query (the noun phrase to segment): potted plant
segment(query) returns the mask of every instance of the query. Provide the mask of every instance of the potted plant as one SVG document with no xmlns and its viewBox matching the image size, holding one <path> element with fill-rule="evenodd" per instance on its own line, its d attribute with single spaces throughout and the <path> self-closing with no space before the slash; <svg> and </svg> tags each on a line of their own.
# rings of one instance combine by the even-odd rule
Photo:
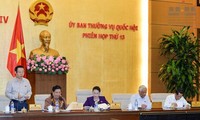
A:
<svg viewBox="0 0 200 120">
<path fill-rule="evenodd" d="M 170 35 L 162 35 L 160 43 L 161 56 L 165 56 L 168 60 L 165 64 L 162 65 L 159 71 L 158 75 L 160 80 L 162 80 L 166 86 L 168 92 L 173 92 L 178 88 L 182 88 L 184 91 L 184 97 L 187 98 L 194 98 L 199 92 L 199 81 L 198 77 L 199 69 L 199 41 L 194 35 L 194 33 L 190 33 L 189 30 L 190 26 L 184 26 L 180 31 L 174 30 L 172 30 L 172 34 Z"/>
</svg>

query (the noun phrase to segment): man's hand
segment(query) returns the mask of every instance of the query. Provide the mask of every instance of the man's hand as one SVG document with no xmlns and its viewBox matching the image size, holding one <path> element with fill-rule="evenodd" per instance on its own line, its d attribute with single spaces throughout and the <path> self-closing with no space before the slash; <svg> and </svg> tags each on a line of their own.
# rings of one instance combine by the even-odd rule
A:
<svg viewBox="0 0 200 120">
<path fill-rule="evenodd" d="M 30 98 L 28 97 L 30 96 L 26 95 L 24 97 L 26 100 Z"/>
<path fill-rule="evenodd" d="M 172 108 L 176 108 L 178 106 L 177 103 L 171 103 L 171 106 Z"/>
<path fill-rule="evenodd" d="M 146 109 L 147 107 L 147 105 L 146 104 L 142 104 L 141 107 L 142 109 Z"/>
<path fill-rule="evenodd" d="M 189 107 L 191 106 L 187 104 L 185 107 L 187 109 L 191 108 Z"/>
<path fill-rule="evenodd" d="M 22 97 L 19 92 L 18 94 L 18 99 L 21 99 Z"/>
</svg>

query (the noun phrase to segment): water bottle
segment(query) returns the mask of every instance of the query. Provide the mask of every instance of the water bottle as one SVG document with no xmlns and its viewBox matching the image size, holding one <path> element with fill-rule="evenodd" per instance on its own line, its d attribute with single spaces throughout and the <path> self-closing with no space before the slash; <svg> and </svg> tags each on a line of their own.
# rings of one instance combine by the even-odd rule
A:
<svg viewBox="0 0 200 120">
<path fill-rule="evenodd" d="M 10 109 L 11 113 L 14 113 L 15 112 L 14 103 L 12 100 L 10 104 Z"/>
<path fill-rule="evenodd" d="M 98 105 L 97 101 L 94 106 L 94 112 L 99 112 Z"/>
<path fill-rule="evenodd" d="M 135 108 L 135 110 L 138 110 L 138 102 L 136 98 L 135 100 L 135 104 L 134 102 Z"/>
<path fill-rule="evenodd" d="M 56 101 L 55 106 L 55 112 L 59 112 L 59 101 Z"/>
</svg>

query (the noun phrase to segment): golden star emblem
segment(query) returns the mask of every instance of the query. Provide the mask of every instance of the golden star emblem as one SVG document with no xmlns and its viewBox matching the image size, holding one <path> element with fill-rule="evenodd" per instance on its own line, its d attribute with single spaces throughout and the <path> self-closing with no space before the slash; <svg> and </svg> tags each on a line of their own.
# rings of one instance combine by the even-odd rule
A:
<svg viewBox="0 0 200 120">
<path fill-rule="evenodd" d="M 17 47 L 9 52 L 12 52 L 10 53 L 16 54 L 17 58 L 17 64 L 20 58 L 25 58 L 25 56 L 22 50 L 23 50 L 24 46 L 25 48 L 24 44 L 21 44 L 17 38 Z"/>
<path fill-rule="evenodd" d="M 40 10 L 44 10 L 45 4 L 44 6 L 42 2 L 39 6 L 40 8 Z"/>
</svg>

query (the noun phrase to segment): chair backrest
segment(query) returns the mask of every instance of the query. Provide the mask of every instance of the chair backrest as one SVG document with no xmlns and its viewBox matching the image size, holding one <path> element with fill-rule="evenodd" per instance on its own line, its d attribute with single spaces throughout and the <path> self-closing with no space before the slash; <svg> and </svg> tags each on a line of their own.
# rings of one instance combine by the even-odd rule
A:
<svg viewBox="0 0 200 120">
<path fill-rule="evenodd" d="M 40 104 L 42 107 L 43 110 L 44 108 L 45 99 L 49 97 L 51 95 L 49 94 L 35 94 L 34 98 L 35 102 L 35 104 Z"/>
<path fill-rule="evenodd" d="M 162 108 L 164 105 L 164 103 L 167 96 L 172 94 L 174 93 L 151 93 L 150 96 L 152 102 L 162 102 Z"/>
<path fill-rule="evenodd" d="M 92 96 L 92 91 L 89 89 L 80 89 L 76 91 L 76 101 L 79 103 L 84 103 L 86 101 L 87 97 Z"/>
<path fill-rule="evenodd" d="M 120 105 L 122 110 L 129 108 L 128 107 L 129 102 L 130 104 L 130 99 L 133 94 L 129 93 L 114 93 L 116 94 L 112 94 L 112 102 L 114 103 L 118 103 L 122 104 Z"/>
<path fill-rule="evenodd" d="M 0 111 L 4 111 L 5 110 L 5 106 L 9 105 L 10 101 L 11 100 L 4 95 L 0 95 Z"/>
</svg>

